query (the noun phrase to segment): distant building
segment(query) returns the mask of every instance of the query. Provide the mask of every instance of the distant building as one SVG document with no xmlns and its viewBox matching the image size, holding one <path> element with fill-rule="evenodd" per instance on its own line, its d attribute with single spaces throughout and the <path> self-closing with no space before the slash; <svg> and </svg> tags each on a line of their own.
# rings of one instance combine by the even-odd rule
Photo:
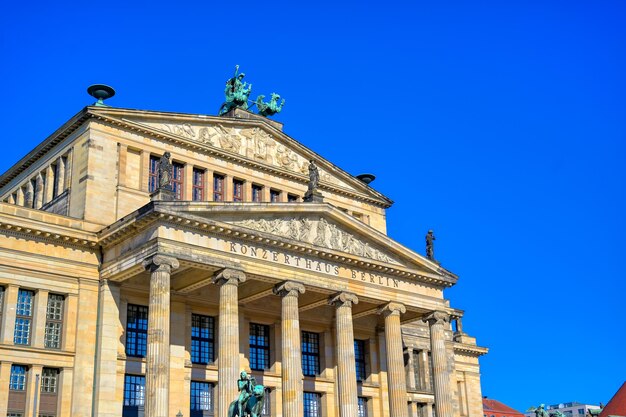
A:
<svg viewBox="0 0 626 417">
<path fill-rule="evenodd" d="M 614 417 L 618 416 L 622 417 L 626 416 L 626 382 L 624 382 L 620 388 L 604 408 L 598 417 Z"/>
<path fill-rule="evenodd" d="M 551 405 L 546 406 L 546 410 L 550 415 L 555 414 L 555 411 L 559 411 L 567 417 L 583 417 L 588 414 L 588 410 L 600 410 L 600 407 L 596 405 L 590 405 L 584 404 L 577 402 L 569 402 L 567 403 L 562 403 Z M 527 417 L 535 417 L 535 412 L 527 412 L 523 414 Z"/>
<path fill-rule="evenodd" d="M 483 397 L 482 401 L 483 405 L 483 417 L 523 417 L 524 414 L 496 400 Z"/>
</svg>

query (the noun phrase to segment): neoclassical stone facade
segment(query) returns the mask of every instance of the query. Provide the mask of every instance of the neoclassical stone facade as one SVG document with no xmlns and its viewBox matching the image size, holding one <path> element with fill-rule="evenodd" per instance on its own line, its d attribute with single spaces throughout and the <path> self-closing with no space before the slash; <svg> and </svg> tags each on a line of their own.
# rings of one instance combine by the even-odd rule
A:
<svg viewBox="0 0 626 417">
<path fill-rule="evenodd" d="M 386 236 L 385 211 L 393 203 L 374 189 L 320 157 L 285 134 L 280 123 L 237 109 L 222 117 L 87 106 L 0 177 L 0 416 L 151 416 L 227 416 L 228 405 L 238 397 L 237 381 L 243 369 L 267 388 L 264 415 L 288 417 L 314 416 L 333 417 L 482 417 L 482 406 L 478 358 L 487 352 L 461 329 L 462 310 L 451 307 L 443 291 L 457 282 L 458 276 Z M 166 150 L 172 154 L 175 201 L 150 199 L 156 185 L 156 163 Z M 319 166 L 322 203 L 303 202 L 310 158 Z"/>
</svg>

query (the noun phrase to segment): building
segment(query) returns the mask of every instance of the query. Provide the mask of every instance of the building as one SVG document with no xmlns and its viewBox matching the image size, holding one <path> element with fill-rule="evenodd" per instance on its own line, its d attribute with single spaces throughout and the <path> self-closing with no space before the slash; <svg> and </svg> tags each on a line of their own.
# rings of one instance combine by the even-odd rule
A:
<svg viewBox="0 0 626 417">
<path fill-rule="evenodd" d="M 622 417 L 626 416 L 626 383 L 625 381 L 612 398 L 602 410 L 598 417 Z"/>
<path fill-rule="evenodd" d="M 599 410 L 600 406 L 583 404 L 578 402 L 570 402 L 568 403 L 562 403 L 550 405 L 546 406 L 546 411 L 551 415 L 556 414 L 557 411 L 565 415 L 565 417 L 583 417 L 588 414 L 590 410 Z M 525 412 L 525 417 L 535 417 L 535 412 Z"/>
<path fill-rule="evenodd" d="M 483 397 L 483 417 L 524 417 L 524 414 L 512 408 L 507 405 L 500 402 L 501 401 L 490 399 L 492 398 Z"/>
<path fill-rule="evenodd" d="M 123 416 L 226 416 L 229 403 L 238 397 L 237 380 L 244 369 L 267 388 L 264 415 L 291 417 L 310 416 L 481 417 L 482 407 L 478 357 L 488 352 L 461 330 L 463 311 L 451 306 L 443 291 L 457 282 L 456 275 L 387 237 L 385 211 L 392 203 L 388 198 L 286 135 L 280 123 L 237 108 L 220 117 L 90 106 L 80 111 L 0 177 L 0 416 L 118 417 Z M 171 153 L 174 202 L 159 199 L 158 163 L 165 152 Z M 309 159 L 319 166 L 321 203 L 302 202 L 309 180 Z"/>
</svg>

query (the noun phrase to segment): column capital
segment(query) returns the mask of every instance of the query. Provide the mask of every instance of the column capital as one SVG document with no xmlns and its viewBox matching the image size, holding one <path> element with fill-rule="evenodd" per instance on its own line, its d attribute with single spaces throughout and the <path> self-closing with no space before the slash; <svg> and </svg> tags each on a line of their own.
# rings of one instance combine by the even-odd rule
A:
<svg viewBox="0 0 626 417">
<path fill-rule="evenodd" d="M 422 319 L 422 321 L 427 322 L 428 322 L 431 327 L 435 324 L 442 324 L 449 323 L 450 319 L 450 315 L 448 313 L 441 311 L 433 311 Z"/>
<path fill-rule="evenodd" d="M 351 307 L 354 303 L 354 305 L 358 304 L 358 299 L 356 295 L 352 293 L 346 292 L 341 292 L 329 297 L 329 304 L 338 307 L 344 306 Z"/>
<path fill-rule="evenodd" d="M 293 296 L 297 297 L 301 294 L 305 294 L 305 289 L 304 285 L 298 282 L 292 281 L 284 281 L 284 282 L 277 284 L 273 289 L 274 294 L 283 297 L 289 296 Z"/>
<path fill-rule="evenodd" d="M 385 317 L 389 315 L 398 315 L 406 313 L 406 307 L 401 303 L 394 302 L 390 302 L 378 309 L 378 314 L 384 315 Z"/>
<path fill-rule="evenodd" d="M 157 254 L 145 259 L 143 262 L 143 267 L 151 272 L 162 271 L 171 272 L 171 270 L 179 268 L 179 262 L 176 258 L 164 255 Z"/>
<path fill-rule="evenodd" d="M 220 285 L 233 285 L 238 286 L 239 283 L 246 281 L 246 276 L 243 271 L 227 268 L 225 268 L 216 272 L 213 277 L 213 283 Z"/>
</svg>

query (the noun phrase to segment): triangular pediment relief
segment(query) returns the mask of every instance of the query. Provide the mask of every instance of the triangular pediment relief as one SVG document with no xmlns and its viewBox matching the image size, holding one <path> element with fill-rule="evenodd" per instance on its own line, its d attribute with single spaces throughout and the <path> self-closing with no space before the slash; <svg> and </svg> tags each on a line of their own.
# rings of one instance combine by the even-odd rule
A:
<svg viewBox="0 0 626 417">
<path fill-rule="evenodd" d="M 314 246 L 333 250 L 370 259 L 375 261 L 400 265 L 401 263 L 396 256 L 390 255 L 373 243 L 354 234 L 332 221 L 328 220 L 322 216 L 317 217 L 311 216 L 294 216 L 286 218 L 258 218 L 233 221 L 232 224 L 286 238 Z"/>
<path fill-rule="evenodd" d="M 268 123 L 257 120 L 173 114 L 169 116 L 162 113 L 151 115 L 147 111 L 134 114 L 131 110 L 125 114 L 118 109 L 97 110 L 128 124 L 143 127 L 158 134 L 172 136 L 233 155 L 300 176 L 304 179 L 308 176 L 309 159 L 316 159 L 320 176 L 320 183 L 355 193 L 365 194 L 388 206 L 392 201 L 313 152 Z"/>
</svg>

